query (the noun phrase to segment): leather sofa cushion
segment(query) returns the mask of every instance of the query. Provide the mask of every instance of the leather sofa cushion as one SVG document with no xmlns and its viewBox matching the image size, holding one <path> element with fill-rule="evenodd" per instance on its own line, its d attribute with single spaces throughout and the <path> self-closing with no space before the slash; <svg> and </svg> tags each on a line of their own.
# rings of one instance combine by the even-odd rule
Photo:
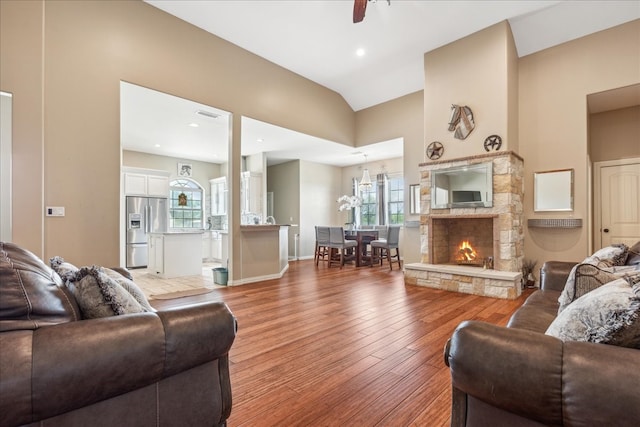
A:
<svg viewBox="0 0 640 427">
<path fill-rule="evenodd" d="M 0 300 L 0 332 L 16 330 L 33 330 L 45 325 L 50 325 L 79 320 L 81 316 L 78 306 L 73 296 L 56 273 L 31 252 L 16 245 L 8 242 L 0 242 L 0 292 L 3 296 Z"/>
<path fill-rule="evenodd" d="M 533 293 L 517 311 L 513 314 L 508 323 L 508 328 L 513 328 L 527 330 L 535 332 L 544 333 L 557 316 L 558 306 L 558 297 L 561 292 L 549 290 L 541 290 Z"/>
</svg>

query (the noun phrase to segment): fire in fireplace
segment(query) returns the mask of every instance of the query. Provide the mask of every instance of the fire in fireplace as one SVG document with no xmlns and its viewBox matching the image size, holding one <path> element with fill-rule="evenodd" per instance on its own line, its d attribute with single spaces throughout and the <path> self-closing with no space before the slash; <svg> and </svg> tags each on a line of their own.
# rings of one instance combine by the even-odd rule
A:
<svg viewBox="0 0 640 427">
<path fill-rule="evenodd" d="M 458 255 L 456 260 L 459 265 L 477 265 L 477 253 L 468 240 L 463 240 L 460 244 L 458 248 Z"/>
</svg>

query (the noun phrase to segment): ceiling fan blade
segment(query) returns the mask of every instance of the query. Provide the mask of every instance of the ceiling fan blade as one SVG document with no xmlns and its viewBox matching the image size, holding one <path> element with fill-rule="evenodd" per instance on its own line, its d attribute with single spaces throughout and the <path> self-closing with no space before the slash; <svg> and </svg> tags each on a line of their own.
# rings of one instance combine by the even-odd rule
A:
<svg viewBox="0 0 640 427">
<path fill-rule="evenodd" d="M 361 22 L 364 18 L 367 4 L 368 0 L 354 0 L 353 19 L 353 23 L 356 23 Z"/>
</svg>

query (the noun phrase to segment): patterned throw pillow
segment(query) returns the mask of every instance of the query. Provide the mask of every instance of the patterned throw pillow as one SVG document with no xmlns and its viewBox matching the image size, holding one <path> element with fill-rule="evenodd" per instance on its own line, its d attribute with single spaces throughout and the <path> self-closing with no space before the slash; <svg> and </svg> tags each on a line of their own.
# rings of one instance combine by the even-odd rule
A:
<svg viewBox="0 0 640 427">
<path fill-rule="evenodd" d="M 560 313 L 570 304 L 585 293 L 576 293 L 576 276 L 578 269 L 584 266 L 593 266 L 600 270 L 611 266 L 612 265 L 610 261 L 604 261 L 595 256 L 591 256 L 584 259 L 581 263 L 574 266 L 570 272 L 564 288 L 558 300 L 560 305 L 559 308 L 558 313 Z M 607 283 L 614 278 L 607 274 L 606 277 L 600 280 L 600 284 Z M 577 286 L 581 291 L 589 286 Z"/>
<path fill-rule="evenodd" d="M 69 281 L 69 279 L 75 277 L 75 276 L 79 270 L 76 266 L 67 262 L 61 257 L 55 256 L 50 259 L 50 265 L 53 270 L 60 276 L 65 283 Z"/>
<path fill-rule="evenodd" d="M 132 281 L 116 271 L 108 268 L 93 266 L 89 268 L 84 267 L 81 275 L 81 269 L 65 261 L 62 257 L 56 256 L 50 259 L 51 268 L 63 279 L 66 285 L 73 293 L 83 313 L 84 318 L 102 317 L 115 315 L 117 311 L 121 311 L 119 306 L 133 307 L 131 312 L 139 312 L 136 304 L 132 304 L 127 295 L 120 295 L 122 290 L 127 291 L 142 309 L 141 311 L 152 312 L 156 311 L 149 303 L 142 290 Z M 116 307 L 110 309 L 101 299 L 110 294 L 114 294 Z M 132 308 L 125 308 L 126 313 Z"/>
<path fill-rule="evenodd" d="M 611 266 L 620 266 L 625 264 L 628 254 L 629 247 L 621 242 L 620 244 L 616 244 L 597 250 L 592 256 L 598 258 L 603 261 L 611 262 Z"/>
<path fill-rule="evenodd" d="M 103 268 L 103 271 L 113 280 L 121 286 L 134 297 L 135 300 L 143 307 L 145 311 L 152 312 L 156 311 L 149 303 L 144 293 L 138 286 L 138 285 L 118 272 L 108 268 Z"/>
<path fill-rule="evenodd" d="M 74 295 L 85 319 L 97 318 L 128 314 L 145 312 L 146 311 L 135 298 L 114 280 L 105 273 L 101 267 L 95 266 L 89 267 L 82 267 L 68 283 L 68 287 Z"/>
<path fill-rule="evenodd" d="M 613 266 L 620 266 L 624 265 L 627 259 L 629 249 L 627 245 L 622 243 L 616 244 L 600 249 L 577 265 L 572 268 L 564 288 L 558 300 L 559 304 L 559 308 L 558 313 L 560 313 L 570 304 L 578 298 L 590 291 L 620 276 L 620 275 L 615 276 L 608 273 L 599 271 Z M 597 268 L 592 268 L 584 265 L 590 265 Z"/>
<path fill-rule="evenodd" d="M 621 278 L 604 285 L 590 292 L 579 298 L 558 315 L 546 331 L 547 335 L 553 336 L 565 341 L 582 341 L 607 344 L 635 348 L 640 348 L 640 284 L 631 285 L 627 280 Z"/>
</svg>

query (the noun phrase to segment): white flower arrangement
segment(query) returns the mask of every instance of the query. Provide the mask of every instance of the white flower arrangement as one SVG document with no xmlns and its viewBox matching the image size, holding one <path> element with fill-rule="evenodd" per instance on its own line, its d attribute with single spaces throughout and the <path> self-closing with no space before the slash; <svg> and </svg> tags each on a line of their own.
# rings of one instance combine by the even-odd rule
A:
<svg viewBox="0 0 640 427">
<path fill-rule="evenodd" d="M 338 210 L 341 211 L 349 210 L 362 205 L 362 200 L 359 196 L 355 196 L 343 195 L 337 199 L 337 202 L 340 203 Z"/>
</svg>

